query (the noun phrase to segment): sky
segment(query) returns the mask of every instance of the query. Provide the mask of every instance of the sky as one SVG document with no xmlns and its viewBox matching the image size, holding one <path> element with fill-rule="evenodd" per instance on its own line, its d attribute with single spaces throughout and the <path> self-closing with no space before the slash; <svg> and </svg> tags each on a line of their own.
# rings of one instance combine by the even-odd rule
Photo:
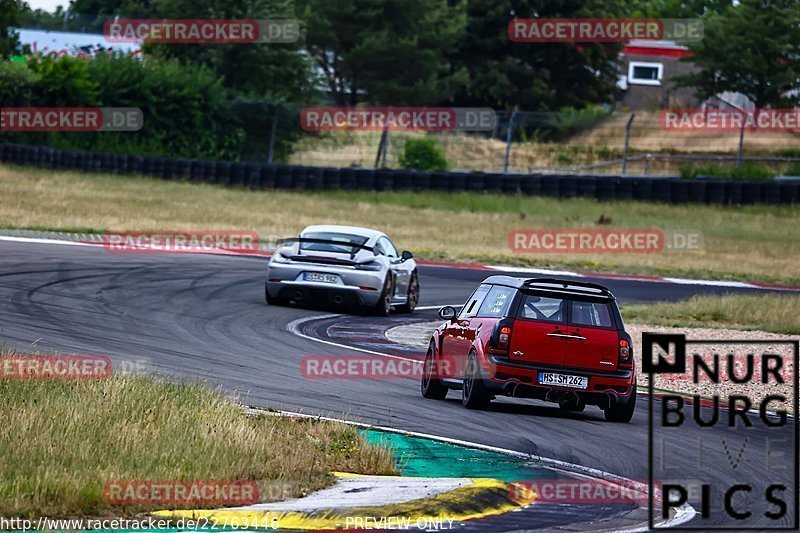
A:
<svg viewBox="0 0 800 533">
<path fill-rule="evenodd" d="M 66 8 L 69 4 L 68 0 L 26 0 L 32 9 L 42 9 L 51 12 L 55 11 L 56 5 L 61 5 Z"/>
</svg>

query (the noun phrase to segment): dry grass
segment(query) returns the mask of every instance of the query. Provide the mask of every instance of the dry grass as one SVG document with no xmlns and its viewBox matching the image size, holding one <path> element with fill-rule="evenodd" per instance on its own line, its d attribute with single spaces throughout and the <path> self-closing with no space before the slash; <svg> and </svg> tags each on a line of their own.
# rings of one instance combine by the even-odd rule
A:
<svg viewBox="0 0 800 533">
<path fill-rule="evenodd" d="M 616 114 L 590 129 L 577 133 L 563 143 L 550 143 L 530 141 L 513 143 L 508 166 L 512 172 L 528 173 L 529 167 L 558 167 L 562 168 L 587 165 L 621 158 L 624 146 L 625 128 L 629 113 Z M 734 155 L 738 150 L 739 134 L 723 132 L 666 132 L 661 129 L 659 113 L 637 112 L 631 132 L 630 154 L 670 152 L 675 153 L 720 153 Z M 371 168 L 375 163 L 381 132 L 355 132 L 351 131 L 304 137 L 294 147 L 290 162 L 298 165 L 347 167 L 352 165 Z M 503 168 L 506 145 L 503 139 L 457 133 L 436 133 L 435 137 L 453 168 L 463 170 L 498 171 Z M 780 150 L 800 147 L 800 132 L 754 132 L 745 134 L 744 155 L 774 155 Z M 629 163 L 627 171 L 632 174 L 641 173 L 678 175 L 681 167 L 686 161 L 653 160 L 648 162 L 638 161 Z M 399 157 L 402 152 L 406 138 L 423 134 L 403 132 L 390 132 L 386 163 L 389 168 L 399 168 Z M 621 164 L 597 168 L 598 172 L 621 172 Z"/>
<path fill-rule="evenodd" d="M 154 507 L 113 505 L 103 500 L 103 487 L 111 480 L 257 481 L 262 502 L 298 496 L 334 483 L 330 471 L 346 471 L 370 474 L 395 474 L 392 454 L 386 449 L 367 445 L 354 428 L 331 422 L 245 415 L 232 398 L 207 389 L 203 384 L 174 384 L 128 373 L 105 380 L 57 381 L 0 381 L 0 447 L 3 451 L 0 473 L 0 517 L 24 517 L 131 516 Z"/>
<path fill-rule="evenodd" d="M 740 330 L 758 330 L 776 333 L 793 334 L 800 334 L 800 295 L 760 295 L 695 296 L 687 300 L 679 302 L 662 302 L 651 304 L 627 305 L 622 308 L 623 317 L 627 321 L 671 327 L 691 327 L 728 328 Z"/>
<path fill-rule="evenodd" d="M 264 239 L 277 235 L 293 235 L 311 223 L 337 223 L 376 227 L 390 233 L 399 248 L 413 250 L 421 259 L 441 259 L 639 274 L 748 279 L 800 285 L 800 208 L 787 206 L 763 206 L 731 207 L 687 205 L 677 206 L 635 202 L 599 202 L 588 199 L 559 200 L 551 198 L 485 194 L 336 192 L 306 193 L 276 191 L 254 192 L 238 189 L 130 177 L 57 173 L 0 166 L 0 227 L 111 230 L 231 229 L 257 231 Z M 652 228 L 703 231 L 706 246 L 702 252 L 633 254 L 513 254 L 507 245 L 510 230 L 537 227 L 592 228 Z M 596 225 L 602 214 L 611 224 Z"/>
</svg>

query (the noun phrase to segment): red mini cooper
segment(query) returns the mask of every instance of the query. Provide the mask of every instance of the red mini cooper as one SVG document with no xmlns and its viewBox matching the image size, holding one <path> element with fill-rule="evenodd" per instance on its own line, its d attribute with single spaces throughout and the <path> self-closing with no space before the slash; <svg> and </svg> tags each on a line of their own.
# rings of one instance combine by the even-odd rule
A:
<svg viewBox="0 0 800 533">
<path fill-rule="evenodd" d="M 485 409 L 496 395 L 539 399 L 557 403 L 564 410 L 581 411 L 588 405 L 597 405 L 603 410 L 607 421 L 629 422 L 633 416 L 636 400 L 636 372 L 630 335 L 625 330 L 615 298 L 607 288 L 597 284 L 553 279 L 525 279 L 506 276 L 492 276 L 483 281 L 459 311 L 449 306 L 440 309 L 439 315 L 445 322 L 434 332 L 429 345 L 421 381 L 421 392 L 425 398 L 444 399 L 450 389 L 461 389 L 463 406 L 472 409 Z"/>
</svg>

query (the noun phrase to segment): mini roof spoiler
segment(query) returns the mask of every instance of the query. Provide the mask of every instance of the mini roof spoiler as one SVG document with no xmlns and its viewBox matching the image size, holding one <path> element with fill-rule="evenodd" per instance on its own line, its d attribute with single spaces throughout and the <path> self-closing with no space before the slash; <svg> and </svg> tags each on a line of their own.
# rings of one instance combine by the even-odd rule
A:
<svg viewBox="0 0 800 533">
<path fill-rule="evenodd" d="M 599 293 L 606 296 L 614 297 L 607 288 L 601 285 L 589 282 L 571 281 L 560 280 L 552 278 L 534 278 L 523 281 L 523 288 L 540 288 L 544 289 L 551 288 L 555 285 L 562 289 L 571 290 L 577 292 L 582 292 L 590 294 L 595 293 Z M 580 289 L 592 289 L 592 291 L 586 291 Z"/>
</svg>

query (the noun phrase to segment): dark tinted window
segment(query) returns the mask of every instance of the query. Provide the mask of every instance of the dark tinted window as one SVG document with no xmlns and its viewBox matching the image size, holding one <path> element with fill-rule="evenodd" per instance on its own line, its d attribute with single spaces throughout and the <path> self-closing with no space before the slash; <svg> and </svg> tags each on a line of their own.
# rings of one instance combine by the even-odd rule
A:
<svg viewBox="0 0 800 533">
<path fill-rule="evenodd" d="M 604 303 L 597 303 L 577 301 L 571 301 L 571 324 L 578 325 L 610 328 L 613 324 L 612 322 L 610 304 Z"/>
<path fill-rule="evenodd" d="M 493 286 L 486 296 L 478 312 L 478 316 L 483 317 L 499 317 L 506 316 L 514 296 L 515 289 L 501 286 Z"/>
<path fill-rule="evenodd" d="M 519 311 L 519 317 L 532 320 L 552 322 L 564 322 L 564 317 L 565 301 L 561 299 L 534 295 L 525 295 L 522 305 Z"/>
</svg>

